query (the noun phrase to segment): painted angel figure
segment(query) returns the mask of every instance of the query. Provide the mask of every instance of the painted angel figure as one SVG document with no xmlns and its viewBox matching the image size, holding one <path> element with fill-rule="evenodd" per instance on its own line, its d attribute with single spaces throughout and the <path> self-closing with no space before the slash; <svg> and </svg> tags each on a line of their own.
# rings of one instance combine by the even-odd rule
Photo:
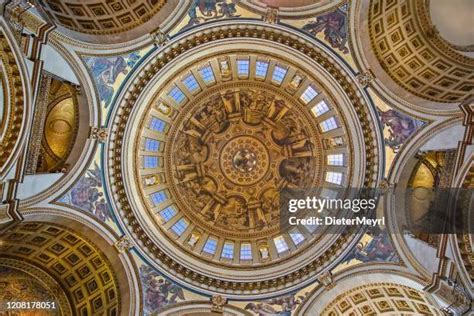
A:
<svg viewBox="0 0 474 316">
<path fill-rule="evenodd" d="M 411 118 L 401 114 L 394 110 L 391 109 L 386 111 L 379 111 L 381 121 L 384 125 L 388 127 L 389 137 L 385 138 L 386 144 L 396 152 L 402 144 L 416 131 L 418 127 L 415 121 Z"/>
<path fill-rule="evenodd" d="M 127 63 L 121 55 L 117 57 L 98 57 L 90 58 L 87 63 L 94 78 L 96 83 L 100 99 L 100 100 L 105 102 L 105 106 L 108 107 L 111 103 L 114 91 L 113 85 L 117 78 L 120 73 L 127 74 L 128 72 L 127 67 Z"/>
<path fill-rule="evenodd" d="M 237 12 L 236 7 L 237 0 L 193 0 L 190 7 L 188 11 L 188 16 L 191 18 L 186 27 L 188 27 L 202 23 L 208 20 L 216 19 L 221 18 L 236 17 L 235 13 Z M 197 16 L 199 11 L 203 17 Z"/>
<path fill-rule="evenodd" d="M 315 36 L 322 31 L 324 31 L 324 38 L 333 48 L 337 48 L 345 54 L 349 52 L 348 48 L 346 46 L 348 38 L 348 18 L 347 13 L 340 9 L 336 9 L 335 11 L 316 17 L 316 21 L 306 24 L 303 28 L 303 30 L 307 31 Z"/>
</svg>

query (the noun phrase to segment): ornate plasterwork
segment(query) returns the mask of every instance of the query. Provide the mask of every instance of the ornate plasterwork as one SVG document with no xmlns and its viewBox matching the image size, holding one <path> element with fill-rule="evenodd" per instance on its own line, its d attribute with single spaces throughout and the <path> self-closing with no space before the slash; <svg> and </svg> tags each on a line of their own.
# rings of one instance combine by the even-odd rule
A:
<svg viewBox="0 0 474 316">
<path fill-rule="evenodd" d="M 313 232 L 300 230 L 306 237 L 295 245 L 290 235 L 279 229 L 278 190 L 294 187 L 315 187 L 323 184 L 328 154 L 338 152 L 345 159 L 334 169 L 344 175 L 344 184 L 352 182 L 351 166 L 354 158 L 350 150 L 351 141 L 343 119 L 330 95 L 300 69 L 264 54 L 238 54 L 230 52 L 224 57 L 202 60 L 180 74 L 173 75 L 175 85 L 181 83 L 175 78 L 187 78 L 191 74 L 198 80 L 202 79 L 199 70 L 202 65 L 221 65 L 214 68 L 216 79 L 208 86 L 203 84 L 177 107 L 172 106 L 173 102 L 167 95 L 167 88 L 148 105 L 149 111 L 138 121 L 145 122 L 141 128 L 139 146 L 130 150 L 139 153 L 134 163 L 140 176 L 141 193 L 145 198 L 145 204 L 157 226 L 173 239 L 178 236 L 171 225 L 181 216 L 190 224 L 185 232 L 180 232 L 178 242 L 184 249 L 199 254 L 202 258 L 235 266 L 265 264 L 293 255 L 311 241 Z M 288 79 L 281 84 L 271 83 L 272 77 L 268 70 L 266 76 L 250 80 L 249 76 L 255 74 L 257 59 L 271 68 L 278 65 L 287 67 Z M 319 132 L 318 124 L 329 118 L 336 118 L 341 125 L 331 133 Z M 239 77 L 230 75 L 238 72 L 236 60 L 250 60 L 247 75 Z M 301 93 L 310 87 L 318 90 L 318 95 L 307 104 L 300 100 Z M 289 247 L 288 251 L 277 251 L 274 239 L 282 235 Z M 168 122 L 162 131 L 153 130 L 152 121 L 156 118 Z M 317 116 L 311 111 L 322 101 L 327 108 L 323 115 Z M 171 220 L 162 214 L 170 207 L 179 213 Z M 242 247 L 247 247 L 251 253 L 244 260 L 238 257 Z M 217 243 L 216 249 L 211 251 L 202 248 L 210 240 Z M 153 194 L 166 194 L 167 201 L 155 202 Z M 146 159 L 157 159 L 159 163 L 154 166 L 145 165 Z M 220 256 L 223 245 L 227 244 L 226 256 Z M 155 149 L 148 146 L 150 141 L 155 142 Z"/>
<path fill-rule="evenodd" d="M 102 143 L 106 141 L 108 136 L 108 131 L 106 128 L 96 127 L 91 127 L 90 132 L 90 138 L 98 141 Z"/>
<path fill-rule="evenodd" d="M 11 301 L 13 297 L 15 301 L 34 302 L 54 302 L 55 306 L 54 315 L 72 314 L 71 303 L 68 298 L 66 293 L 61 286 L 59 282 L 48 273 L 31 264 L 24 261 L 25 260 L 1 257 L 0 260 L 0 269 L 1 289 L 0 298 L 2 302 Z M 47 309 L 42 311 L 38 311 L 40 316 L 51 314 Z"/>
<path fill-rule="evenodd" d="M 22 223 L 0 236 L 2 240 L 0 247 L 0 257 L 13 258 L 27 262 L 50 274 L 58 281 L 69 297 L 71 306 L 78 315 L 104 313 L 120 313 L 120 293 L 114 269 L 108 259 L 97 249 L 95 245 L 62 226 L 37 222 Z"/>
<path fill-rule="evenodd" d="M 124 185 L 124 175 L 128 178 L 130 173 L 123 169 L 119 161 L 123 161 L 122 154 L 133 155 L 133 151 L 122 148 L 128 144 L 124 140 L 127 134 L 127 122 L 138 113 L 144 110 L 135 110 L 132 114 L 132 107 L 140 103 L 144 98 L 150 100 L 150 89 L 162 91 L 157 80 L 172 80 L 163 78 L 163 74 L 170 74 L 169 68 L 196 62 L 197 58 L 206 52 L 204 48 L 220 38 L 222 42 L 231 37 L 236 45 L 240 38 L 244 46 L 253 43 L 251 47 L 258 47 L 259 43 L 266 42 L 266 46 L 275 45 L 273 52 L 286 51 L 288 56 L 299 55 L 298 63 L 314 60 L 325 69 L 324 73 L 330 76 L 337 86 L 331 93 L 341 93 L 345 95 L 333 96 L 341 103 L 349 102 L 345 110 L 353 111 L 353 115 L 357 116 L 357 124 L 350 114 L 342 119 L 352 121 L 352 130 L 355 134 L 360 133 L 354 141 L 362 137 L 357 149 L 366 154 L 364 167 L 358 166 L 358 171 L 364 175 L 356 178 L 369 187 L 375 186 L 379 176 L 379 146 L 375 139 L 377 130 L 372 120 L 374 116 L 354 81 L 337 62 L 315 45 L 313 39 L 298 38 L 285 29 L 272 27 L 256 22 L 248 22 L 237 25 L 223 21 L 202 33 L 199 27 L 194 29 L 188 34 L 183 34 L 169 44 L 162 50 L 150 55 L 127 88 L 119 97 L 119 102 L 114 114 L 113 133 L 107 147 L 108 175 L 111 186 L 111 193 L 122 217 L 124 223 L 138 240 L 142 250 L 153 259 L 159 269 L 171 276 L 179 276 L 176 280 L 194 287 L 197 286 L 205 291 L 244 295 L 248 293 L 268 293 L 308 282 L 315 272 L 320 271 L 324 265 L 332 264 L 333 260 L 349 246 L 346 237 L 341 237 L 327 249 L 324 255 L 306 253 L 300 257 L 305 263 L 303 267 L 296 269 L 284 264 L 277 277 L 274 272 L 266 278 L 264 274 L 257 276 L 258 281 L 244 281 L 236 275 L 234 280 L 224 281 L 212 271 L 217 271 L 221 268 L 215 265 L 207 267 L 200 264 L 198 259 L 190 257 L 186 260 L 181 260 L 167 250 L 171 244 L 165 238 L 158 239 L 149 235 L 153 228 L 141 225 L 142 220 L 133 210 L 140 201 L 127 195 L 128 190 L 137 190 Z M 209 53 L 227 49 L 225 44 L 206 51 Z M 177 60 L 182 55 L 185 60 L 187 55 L 193 58 L 180 63 L 171 61 Z M 156 112 L 160 107 L 160 103 L 154 103 Z M 172 108 L 178 108 L 179 104 L 173 104 Z M 159 71 L 166 67 L 168 72 Z M 313 256 L 308 262 L 308 255 Z M 192 49 L 192 55 L 187 54 Z M 125 179 L 128 183 L 133 180 Z M 131 124 L 128 129 L 133 128 Z"/>
<path fill-rule="evenodd" d="M 265 17 L 268 12 L 273 12 L 273 10 L 277 10 L 279 17 L 285 19 L 301 19 L 311 17 L 329 11 L 345 2 L 347 0 L 325 0 L 293 1 L 278 0 L 276 1 L 254 0 L 240 0 L 240 5 L 250 10 L 250 11 L 258 13 Z"/>
<path fill-rule="evenodd" d="M 390 283 L 375 283 L 356 287 L 346 292 L 342 293 L 322 311 L 322 315 L 334 316 L 343 314 L 352 315 L 377 315 L 386 314 L 390 315 L 399 314 L 419 314 L 442 315 L 442 313 L 429 302 L 421 292 L 409 287 L 402 285 Z"/>
<path fill-rule="evenodd" d="M 156 0 L 149 3 L 146 1 L 132 1 L 127 2 L 117 1 L 111 2 L 96 0 L 95 1 L 77 2 L 64 1 L 44 1 L 41 5 L 52 19 L 57 23 L 69 29 L 79 32 L 99 35 L 118 33 L 128 30 L 141 25 L 147 21 L 165 5 L 166 0 Z"/>
<path fill-rule="evenodd" d="M 1 82 L 2 86 L 4 104 L 0 105 L 3 107 L 3 115 L 0 124 L 0 178 L 2 178 L 4 172 L 6 172 L 13 162 L 13 158 L 22 138 L 22 133 L 26 127 L 22 125 L 25 121 L 27 117 L 27 107 L 28 97 L 24 89 L 23 74 L 21 67 L 15 57 L 15 51 L 10 41 L 0 24 L 0 71 L 2 74 Z"/>
<path fill-rule="evenodd" d="M 381 66 L 396 83 L 414 95 L 431 101 L 446 103 L 453 103 L 462 101 L 472 90 L 474 86 L 474 78 L 472 74 L 474 67 L 474 60 L 460 53 L 447 44 L 438 34 L 430 21 L 427 6 L 424 0 L 406 1 L 390 1 L 371 0 L 369 8 L 368 27 L 373 50 Z"/>
<path fill-rule="evenodd" d="M 315 121 L 311 118 L 308 109 L 295 102 L 287 100 L 257 82 L 247 83 L 242 82 L 209 89 L 216 92 L 195 105 L 187 106 L 175 119 L 170 129 L 165 154 L 165 171 L 166 181 L 170 186 L 170 190 L 180 209 L 188 210 L 193 223 L 199 222 L 208 231 L 214 234 L 244 238 L 264 237 L 271 231 L 278 232 L 278 190 L 288 187 L 316 187 L 322 183 L 323 147 Z M 246 207 L 255 203 L 254 207 Z"/>
<path fill-rule="evenodd" d="M 163 0 L 143 1 L 112 1 L 90 0 L 80 3 L 76 1 L 62 0 L 60 1 L 41 1 L 37 6 L 35 11 L 20 10 L 19 20 L 24 27 L 31 31 L 36 32 L 39 26 L 48 24 L 56 29 L 48 35 L 49 40 L 53 39 L 62 43 L 93 50 L 109 50 L 123 51 L 124 47 L 128 50 L 136 49 L 153 43 L 153 34 L 160 31 L 168 33 L 181 21 L 189 5 L 189 0 Z M 51 9 L 49 5 L 55 6 L 55 10 Z"/>
<path fill-rule="evenodd" d="M 207 301 L 192 301 L 180 302 L 175 304 L 171 304 L 160 310 L 160 315 L 167 316 L 177 316 L 200 315 L 214 315 L 237 316 L 250 316 L 254 315 L 254 314 L 243 309 L 232 305 L 227 303 L 225 298 L 221 296 L 213 296 L 211 302 Z"/>
<path fill-rule="evenodd" d="M 457 243 L 459 255 L 457 259 L 463 263 L 464 271 L 465 269 L 467 279 L 470 281 L 470 285 L 474 285 L 474 234 L 470 231 L 458 233 L 455 237 L 453 236 Z M 467 189 L 474 189 L 474 158 L 470 161 L 471 165 L 465 176 L 464 180 L 462 184 L 462 188 Z M 472 201 L 464 201 L 465 209 L 472 208 Z"/>
</svg>

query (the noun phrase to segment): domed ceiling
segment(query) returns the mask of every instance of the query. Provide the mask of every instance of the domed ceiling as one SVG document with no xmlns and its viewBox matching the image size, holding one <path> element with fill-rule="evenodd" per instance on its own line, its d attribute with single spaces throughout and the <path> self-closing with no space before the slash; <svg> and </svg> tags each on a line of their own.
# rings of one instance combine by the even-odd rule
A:
<svg viewBox="0 0 474 316">
<path fill-rule="evenodd" d="M 356 203 L 346 204 L 358 188 L 387 193 L 423 186 L 440 188 L 473 184 L 474 173 L 468 157 L 472 127 L 472 100 L 466 98 L 473 88 L 472 60 L 467 42 L 448 34 L 458 32 L 442 13 L 448 5 L 426 0 L 294 0 L 48 0 L 8 1 L 0 17 L 0 111 L 0 187 L 4 202 L 0 208 L 0 299 L 43 300 L 56 302 L 58 315 L 164 315 L 211 314 L 254 315 L 435 314 L 443 308 L 455 312 L 471 309 L 472 268 L 472 234 L 445 235 L 410 232 L 408 224 L 425 217 L 424 201 L 379 195 L 374 222 L 326 225 L 345 211 L 359 215 Z M 295 217 L 327 220 L 288 226 L 287 192 L 323 199 L 337 205 L 323 210 L 297 208 Z M 466 10 L 464 0 L 455 0 L 449 10 Z M 35 113 L 29 113 L 30 99 L 35 101 Z"/>
<path fill-rule="evenodd" d="M 474 79 L 472 75 L 474 64 L 474 59 L 467 56 L 457 50 L 441 36 L 430 18 L 429 2 L 421 0 L 388 3 L 384 1 L 374 1 L 370 1 L 369 22 L 370 39 L 373 50 L 381 66 L 390 76 L 394 81 L 412 94 L 431 101 L 443 103 L 452 103 L 459 102 L 468 96 L 474 86 Z M 439 18 L 435 11 L 435 18 L 438 22 Z M 374 65 L 375 69 L 379 65 Z"/>
<path fill-rule="evenodd" d="M 221 21 L 222 25 L 204 34 L 198 28 L 184 35 L 159 54 L 150 54 L 119 99 L 119 105 L 114 114 L 114 131 L 108 144 L 108 172 L 114 198 L 125 226 L 140 239 L 145 254 L 151 256 L 159 269 L 189 286 L 229 294 L 268 293 L 297 286 L 314 278 L 318 271 L 332 264 L 356 239 L 356 234 L 323 234 L 311 227 L 280 230 L 279 193 L 286 188 L 306 188 L 326 186 L 344 187 L 375 186 L 380 172 L 377 164 L 379 145 L 376 135 L 364 132 L 374 124 L 372 111 L 355 82 L 332 57 L 314 47 L 312 42 L 294 43 L 286 32 L 277 33 L 269 26 L 244 25 L 237 29 Z M 205 43 L 217 35 L 226 40 Z M 225 45 L 228 38 L 232 38 L 233 46 Z M 249 270 L 258 271 L 249 279 Z"/>
<path fill-rule="evenodd" d="M 0 296 L 6 298 L 10 295 L 19 301 L 49 301 L 58 304 L 53 308 L 41 308 L 46 312 L 51 309 L 62 315 L 97 315 L 101 314 L 116 315 L 120 314 L 120 295 L 119 286 L 114 269 L 109 261 L 101 251 L 92 243 L 79 237 L 76 233 L 56 224 L 45 224 L 38 222 L 30 222 L 20 224 L 10 231 L 0 234 L 2 241 L 0 245 L 0 276 L 2 276 L 0 283 Z M 10 276 L 4 278 L 5 273 Z M 41 313 L 37 315 L 47 315 Z"/>
<path fill-rule="evenodd" d="M 143 120 L 140 145 L 135 149 L 137 175 L 141 176 L 142 193 L 158 217 L 158 221 L 172 237 L 182 237 L 181 227 L 189 227 L 189 236 L 181 240 L 184 247 L 207 258 L 228 263 L 263 263 L 278 259 L 298 250 L 306 239 L 299 233 L 297 238 L 303 238 L 292 248 L 285 246 L 285 252 L 277 248 L 274 239 L 280 240 L 279 225 L 279 190 L 290 187 L 320 187 L 324 182 L 324 167 L 328 158 L 333 156 L 327 150 L 338 153 L 340 160 L 336 168 L 340 177 L 339 185 L 351 182 L 350 168 L 352 157 L 344 123 L 329 95 L 301 70 L 264 55 L 240 55 L 230 53 L 221 57 L 204 60 L 176 77 L 177 81 L 157 97 Z M 326 128 L 334 130 L 332 136 L 324 135 L 318 126 L 332 123 Z M 216 257 L 221 247 L 229 253 Z M 244 257 L 241 252 L 247 246 L 250 253 Z M 177 215 L 170 217 L 174 212 L 184 216 L 176 222 Z M 170 207 L 168 200 L 176 201 Z"/>
<path fill-rule="evenodd" d="M 118 0 L 110 1 L 93 0 L 79 1 L 70 1 L 66 0 L 54 1 L 50 1 L 38 0 L 39 4 L 42 10 L 56 23 L 63 29 L 63 33 L 73 38 L 83 40 L 87 42 L 107 43 L 124 42 L 135 39 L 155 30 L 162 25 L 163 22 L 172 15 L 173 10 L 177 9 L 179 0 L 122 1 Z"/>
<path fill-rule="evenodd" d="M 341 294 L 332 302 L 326 306 L 322 312 L 323 315 L 355 315 L 359 313 L 363 315 L 414 315 L 419 314 L 428 315 L 442 315 L 431 303 L 422 292 L 409 287 L 391 283 L 376 283 L 355 287 Z"/>
</svg>

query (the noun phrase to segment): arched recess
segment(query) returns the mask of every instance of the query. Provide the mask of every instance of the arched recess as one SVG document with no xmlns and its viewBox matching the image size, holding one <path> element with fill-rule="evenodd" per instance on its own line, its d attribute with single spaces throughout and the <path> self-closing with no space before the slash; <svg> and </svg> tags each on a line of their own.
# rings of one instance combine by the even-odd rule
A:
<svg viewBox="0 0 474 316">
<path fill-rule="evenodd" d="M 121 253 L 112 245 L 116 239 L 115 234 L 104 227 L 83 215 L 66 217 L 62 215 L 63 211 L 55 210 L 36 209 L 23 211 L 24 221 L 0 235 L 1 245 L 0 265 L 4 265 L 33 274 L 39 283 L 57 283 L 52 289 L 60 289 L 57 304 L 72 309 L 72 315 L 90 315 L 94 314 L 121 315 L 128 315 L 137 314 L 141 303 L 137 271 L 128 253 Z M 64 296 L 66 300 L 60 301 Z"/>
<path fill-rule="evenodd" d="M 20 50 L 4 19 L 0 19 L 0 90 L 2 103 L 0 105 L 0 180 L 4 180 L 8 173 L 17 161 L 18 156 L 22 148 L 24 148 L 31 118 L 31 90 L 28 76 L 28 72 Z"/>
<path fill-rule="evenodd" d="M 428 16 L 426 1 L 421 0 L 411 1 L 395 1 L 388 3 L 379 0 L 363 1 L 358 0 L 351 3 L 351 17 L 350 21 L 351 39 L 351 46 L 360 69 L 370 71 L 374 77 L 371 85 L 384 98 L 395 104 L 399 104 L 406 112 L 411 113 L 414 109 L 420 113 L 443 115 L 459 113 L 458 104 L 466 98 L 472 90 L 473 84 L 472 70 L 474 66 L 474 59 L 467 56 L 457 51 L 440 39 Z"/>
<path fill-rule="evenodd" d="M 436 254 L 437 242 L 436 236 L 428 231 L 417 231 L 414 236 L 409 229 L 411 221 L 419 218 L 424 214 L 408 214 L 405 207 L 409 201 L 406 198 L 405 190 L 415 189 L 413 185 L 429 189 L 449 186 L 449 171 L 452 166 L 458 142 L 464 136 L 460 118 L 456 118 L 442 122 L 433 123 L 425 128 L 405 145 L 395 159 L 389 172 L 387 180 L 392 189 L 394 194 L 388 194 L 383 201 L 387 226 L 395 246 L 403 262 L 409 267 L 424 277 L 429 278 L 437 269 L 438 258 Z M 444 178 L 435 180 L 438 171 L 441 178 L 443 173 Z M 443 162 L 435 163 L 436 160 Z M 412 210 L 415 209 L 412 203 Z M 419 209 L 426 209 L 425 206 Z"/>
<path fill-rule="evenodd" d="M 472 297 L 474 290 L 474 233 L 471 229 L 467 231 L 463 231 L 456 234 L 451 234 L 449 237 L 449 244 L 452 250 L 455 264 L 459 273 L 459 277 L 467 290 L 470 291 Z M 469 190 L 474 189 L 474 153 L 471 153 L 470 158 L 469 155 L 460 169 L 458 179 L 453 182 L 454 183 L 453 187 L 457 187 Z M 464 208 L 473 210 L 472 199 L 470 201 L 466 201 Z M 473 214 L 468 214 L 467 221 L 472 229 L 472 218 Z"/>
<path fill-rule="evenodd" d="M 11 301 L 13 297 L 16 301 L 31 302 L 44 302 L 43 309 L 37 310 L 37 315 L 41 316 L 54 315 L 72 315 L 73 311 L 70 304 L 67 296 L 60 283 L 48 273 L 32 264 L 26 261 L 22 258 L 16 258 L 0 257 L 0 277 L 2 281 L 2 290 L 0 297 L 1 301 Z M 20 315 L 26 315 L 27 312 L 20 312 Z"/>
<path fill-rule="evenodd" d="M 360 313 L 393 315 L 400 313 L 417 314 L 425 312 L 432 313 L 436 311 L 441 315 L 441 308 L 447 304 L 439 298 L 425 292 L 423 290 L 429 280 L 421 278 L 411 273 L 405 267 L 385 264 L 370 264 L 348 269 L 334 275 L 332 283 L 324 287 L 321 283 L 310 293 L 303 303 L 296 311 L 296 315 L 338 315 L 348 313 L 356 309 Z"/>
<path fill-rule="evenodd" d="M 29 155 L 28 160 L 28 173 L 32 176 L 27 176 L 20 190 L 22 208 L 43 201 L 51 201 L 58 198 L 74 184 L 91 162 L 97 147 L 97 141 L 90 139 L 90 132 L 91 126 L 98 126 L 101 119 L 100 105 L 92 79 L 89 74 L 86 67 L 78 54 L 65 46 L 54 36 L 50 36 L 46 52 L 54 52 L 54 58 L 46 57 L 45 62 L 45 70 L 42 74 L 42 83 L 44 91 L 49 91 L 44 95 L 39 95 L 38 101 L 42 106 L 45 113 L 45 119 L 33 121 L 33 129 L 39 130 L 39 138 L 43 138 L 45 126 L 48 122 L 46 114 L 50 114 L 55 104 L 54 100 L 61 101 L 66 99 L 70 96 L 72 101 L 75 105 L 74 110 L 73 121 L 76 126 L 73 141 L 69 144 L 68 154 L 64 163 L 64 167 L 57 170 L 59 174 L 35 173 L 38 156 Z M 70 92 L 63 94 L 59 93 L 58 98 L 51 96 L 53 91 L 50 86 L 57 85 Z M 31 139 L 31 147 L 41 146 L 41 139 Z M 54 67 L 55 59 L 61 66 L 60 72 Z"/>
</svg>

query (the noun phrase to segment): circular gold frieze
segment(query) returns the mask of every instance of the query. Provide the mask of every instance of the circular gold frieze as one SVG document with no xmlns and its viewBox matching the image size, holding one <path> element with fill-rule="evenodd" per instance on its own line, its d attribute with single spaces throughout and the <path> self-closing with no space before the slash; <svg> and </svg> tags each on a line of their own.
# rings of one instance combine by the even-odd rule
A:
<svg viewBox="0 0 474 316">
<path fill-rule="evenodd" d="M 190 217 L 192 222 L 215 235 L 232 234 L 241 238 L 248 238 L 273 234 L 278 230 L 279 216 L 279 208 L 274 206 L 279 197 L 276 192 L 288 187 L 300 187 L 317 186 L 322 177 L 319 166 L 323 163 L 321 153 L 322 146 L 315 120 L 311 118 L 310 111 L 301 104 L 293 101 L 263 84 L 255 83 L 242 82 L 230 84 L 225 84 L 208 96 L 187 104 L 176 118 L 168 136 L 169 145 L 164 152 L 166 177 L 172 197 L 177 203 L 178 208 Z"/>
</svg>

